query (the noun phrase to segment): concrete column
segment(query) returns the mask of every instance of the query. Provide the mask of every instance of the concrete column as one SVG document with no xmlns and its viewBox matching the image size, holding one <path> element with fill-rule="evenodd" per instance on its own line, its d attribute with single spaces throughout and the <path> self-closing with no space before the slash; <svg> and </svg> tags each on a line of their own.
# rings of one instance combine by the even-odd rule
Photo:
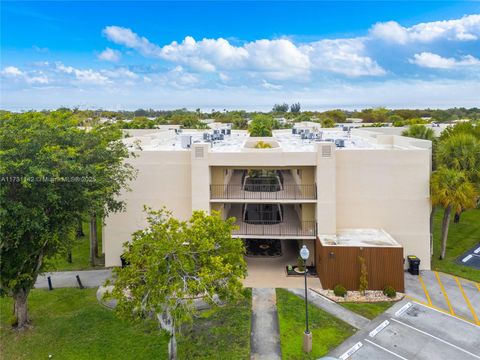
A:
<svg viewBox="0 0 480 360">
<path fill-rule="evenodd" d="M 336 146 L 331 142 L 321 142 L 317 144 L 317 161 L 316 174 L 317 196 L 317 210 L 316 215 L 318 230 L 318 234 L 323 234 L 328 235 L 336 233 L 336 161 L 335 156 Z"/>
<path fill-rule="evenodd" d="M 192 207 L 192 211 L 197 210 L 203 210 L 210 213 L 210 181 L 209 158 L 210 144 L 200 143 L 198 144 L 192 144 L 191 149 L 191 185 Z"/>
</svg>

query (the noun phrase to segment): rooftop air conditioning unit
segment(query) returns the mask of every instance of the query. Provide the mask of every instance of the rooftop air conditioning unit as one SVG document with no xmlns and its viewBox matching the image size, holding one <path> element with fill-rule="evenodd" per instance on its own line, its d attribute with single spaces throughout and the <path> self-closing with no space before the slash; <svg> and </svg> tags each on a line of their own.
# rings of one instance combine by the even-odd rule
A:
<svg viewBox="0 0 480 360">
<path fill-rule="evenodd" d="M 340 148 L 346 147 L 345 146 L 345 144 L 344 139 L 336 139 L 335 141 L 335 145 Z"/>
<path fill-rule="evenodd" d="M 181 147 L 185 149 L 187 149 L 191 147 L 192 141 L 192 136 L 190 135 L 182 135 L 181 138 Z"/>
</svg>

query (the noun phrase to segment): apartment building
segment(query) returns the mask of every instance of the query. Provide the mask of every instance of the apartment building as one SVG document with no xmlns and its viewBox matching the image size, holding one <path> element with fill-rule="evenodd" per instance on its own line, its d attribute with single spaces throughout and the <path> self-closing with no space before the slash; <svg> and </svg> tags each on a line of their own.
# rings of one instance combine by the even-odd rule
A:
<svg viewBox="0 0 480 360">
<path fill-rule="evenodd" d="M 131 233 L 146 226 L 143 205 L 158 208 L 165 206 L 181 219 L 189 218 L 193 210 L 218 211 L 225 217 L 235 217 L 238 228 L 231 236 L 244 238 L 248 265 L 257 264 L 262 269 L 257 276 L 288 277 L 284 267 L 296 263 L 299 248 L 304 244 L 311 250 L 308 265 L 317 270 L 321 278 L 347 258 L 341 252 L 348 248 L 359 254 L 366 253 L 376 273 L 399 272 L 403 272 L 403 258 L 411 253 L 421 258 L 421 269 L 430 269 L 429 202 L 429 181 L 431 165 L 431 142 L 348 127 L 322 130 L 317 123 L 299 123 L 293 129 L 277 130 L 269 138 L 251 138 L 246 131 L 237 131 L 224 124 L 209 124 L 213 128 L 207 131 L 170 129 L 135 131 L 124 141 L 138 156 L 130 161 L 139 171 L 137 179 L 131 184 L 132 191 L 123 195 L 127 205 L 126 212 L 114 214 L 107 218 L 104 230 L 104 249 L 106 266 L 119 266 L 123 243 L 131 239 Z M 379 283 L 393 280 L 380 278 Z M 272 267 L 277 267 L 277 271 L 269 273 Z"/>
</svg>

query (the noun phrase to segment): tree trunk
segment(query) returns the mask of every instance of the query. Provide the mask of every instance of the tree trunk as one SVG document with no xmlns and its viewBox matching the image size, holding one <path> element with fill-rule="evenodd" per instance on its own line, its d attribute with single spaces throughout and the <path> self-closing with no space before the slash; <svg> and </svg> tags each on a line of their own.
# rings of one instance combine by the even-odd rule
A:
<svg viewBox="0 0 480 360">
<path fill-rule="evenodd" d="M 170 337 L 169 344 L 168 343 L 169 360 L 176 360 L 177 358 L 177 344 L 175 334 L 175 330 Z"/>
<path fill-rule="evenodd" d="M 27 300 L 29 291 L 28 289 L 21 289 L 13 294 L 14 305 L 15 327 L 18 329 L 24 329 L 29 325 L 30 321 L 28 314 Z"/>
<path fill-rule="evenodd" d="M 80 218 L 78 219 L 77 230 L 77 237 L 81 237 L 85 236 L 84 232 L 83 231 L 83 222 L 82 218 Z"/>
<path fill-rule="evenodd" d="M 454 216 L 454 223 L 457 224 L 461 221 L 460 220 L 461 212 L 457 213 L 455 213 Z"/>
<path fill-rule="evenodd" d="M 98 248 L 96 252 L 97 242 L 97 231 L 96 220 L 96 216 L 93 214 L 90 219 L 89 233 L 90 251 L 90 262 L 91 266 L 95 266 L 96 264 L 96 259 L 98 252 Z"/>
<path fill-rule="evenodd" d="M 67 251 L 67 261 L 68 263 L 72 263 L 72 252 L 70 248 Z"/>
<path fill-rule="evenodd" d="M 442 235 L 441 252 L 440 259 L 442 260 L 445 258 L 448 235 L 450 219 L 451 211 L 451 206 L 447 206 L 447 208 L 445 208 L 445 210 L 442 223 Z"/>
<path fill-rule="evenodd" d="M 430 256 L 433 256 L 433 235 L 434 219 L 436 208 L 437 207 L 433 206 L 432 207 L 430 215 Z"/>
</svg>

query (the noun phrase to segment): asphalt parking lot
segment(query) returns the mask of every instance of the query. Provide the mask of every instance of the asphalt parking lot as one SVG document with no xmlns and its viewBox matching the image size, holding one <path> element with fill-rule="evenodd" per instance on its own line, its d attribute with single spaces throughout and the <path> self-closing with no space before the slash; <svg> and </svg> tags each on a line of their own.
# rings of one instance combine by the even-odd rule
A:
<svg viewBox="0 0 480 360">
<path fill-rule="evenodd" d="M 480 270 L 480 242 L 479 244 L 466 252 L 459 257 L 456 262 L 461 265 L 467 266 L 478 269 Z"/>
<path fill-rule="evenodd" d="M 414 276 L 406 273 L 405 278 L 406 296 L 410 299 L 439 311 L 446 313 L 477 325 L 480 325 L 480 284 L 475 282 L 460 278 L 455 276 L 434 271 L 421 271 L 420 276 Z"/>
<path fill-rule="evenodd" d="M 351 359 L 374 360 L 404 359 L 421 360 L 459 360 L 480 359 L 480 327 L 464 320 L 415 302 L 405 299 L 395 305 L 386 312 L 371 322 L 367 328 L 360 331 L 328 355 L 343 360 Z"/>
</svg>

